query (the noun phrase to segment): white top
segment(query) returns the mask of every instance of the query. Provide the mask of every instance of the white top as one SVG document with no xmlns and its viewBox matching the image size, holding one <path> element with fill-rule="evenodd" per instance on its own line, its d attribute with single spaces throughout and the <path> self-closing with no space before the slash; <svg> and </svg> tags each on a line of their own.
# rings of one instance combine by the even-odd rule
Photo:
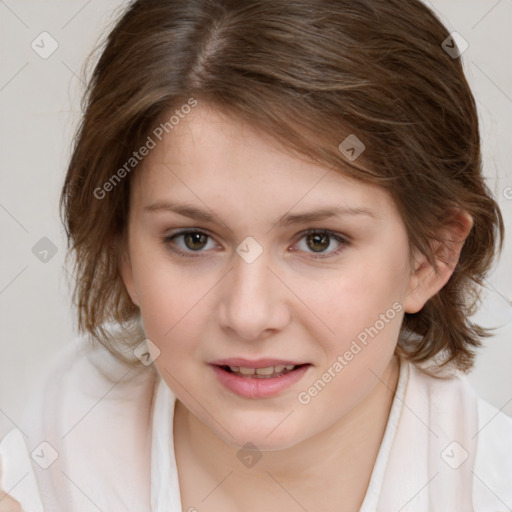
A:
<svg viewBox="0 0 512 512">
<path fill-rule="evenodd" d="M 173 439 L 174 395 L 152 366 L 130 370 L 102 348 L 88 349 L 74 345 L 61 353 L 48 373 L 48 377 L 28 408 L 23 422 L 7 434 L 0 444 L 1 467 L 0 488 L 19 501 L 26 512 L 85 512 L 94 511 L 181 512 L 181 502 Z M 360 512 L 444 512 L 448 511 L 503 512 L 512 510 L 512 419 L 477 397 L 464 376 L 458 372 L 450 379 L 440 380 L 424 375 L 411 363 L 401 362 L 398 384 L 381 445 Z"/>
</svg>

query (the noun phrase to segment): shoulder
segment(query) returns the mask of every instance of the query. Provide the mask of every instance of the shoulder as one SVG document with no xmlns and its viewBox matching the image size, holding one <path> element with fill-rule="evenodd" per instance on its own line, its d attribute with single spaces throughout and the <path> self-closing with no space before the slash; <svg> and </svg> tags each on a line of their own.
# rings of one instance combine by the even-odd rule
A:
<svg viewBox="0 0 512 512">
<path fill-rule="evenodd" d="M 147 499 L 146 482 L 140 481 L 140 474 L 148 471 L 149 436 L 156 371 L 152 366 L 130 366 L 118 360 L 103 347 L 74 342 L 71 346 L 56 355 L 35 388 L 20 425 L 27 438 L 22 438 L 28 458 L 22 456 L 23 446 L 12 437 L 5 443 L 11 447 L 12 458 L 27 461 L 32 464 L 43 505 L 50 510 L 57 510 L 53 504 L 64 501 L 68 510 L 89 510 L 90 506 L 85 497 L 65 476 L 73 474 L 73 479 L 86 494 L 95 496 L 95 502 L 104 510 L 123 509 L 116 500 L 121 496 L 129 496 L 133 506 L 143 511 Z M 44 468 L 36 457 L 40 453 L 43 461 L 50 456 Z M 31 511 L 37 509 L 26 507 Z"/>
<path fill-rule="evenodd" d="M 6 511 L 13 510 L 20 510 L 34 512 L 43 512 L 43 508 L 31 461 L 31 457 L 26 446 L 22 432 L 16 428 L 7 433 L 0 443 L 0 496 L 3 491 L 8 491 L 8 496 L 13 499 L 17 500 L 19 506 L 14 503 L 10 504 Z"/>
<path fill-rule="evenodd" d="M 25 405 L 22 418 L 17 427 L 12 429 L 0 441 L 0 492 L 4 491 L 8 492 L 8 496 L 18 501 L 22 509 L 33 512 L 43 511 L 40 488 L 41 483 L 36 474 L 38 465 L 42 461 L 42 468 L 55 451 L 50 448 L 51 452 L 43 450 L 47 446 L 41 444 L 49 427 L 46 418 L 56 418 L 57 409 L 56 404 L 61 404 L 67 388 L 67 379 L 70 374 L 77 374 L 76 370 L 81 361 L 85 356 L 83 349 L 78 343 L 71 343 L 47 359 L 40 369 L 31 386 L 28 400 Z"/>
<path fill-rule="evenodd" d="M 119 360 L 102 346 L 89 344 L 75 340 L 69 346 L 55 354 L 48 364 L 46 369 L 38 376 L 39 380 L 33 390 L 25 411 L 24 423 L 28 426 L 32 424 L 32 420 L 43 419 L 50 421 L 50 411 L 62 422 L 67 415 L 75 416 L 78 404 L 95 404 L 99 400 L 117 406 L 124 404 L 129 407 L 139 399 L 151 397 L 155 379 L 155 371 L 153 367 L 147 367 L 143 365 L 131 366 Z M 69 417 L 69 422 L 74 418 Z"/>
<path fill-rule="evenodd" d="M 509 510 L 512 506 L 512 419 L 492 405 L 478 396 L 465 374 L 452 370 L 439 375 L 443 378 L 437 378 L 425 374 L 415 366 L 410 365 L 411 381 L 418 391 L 418 396 L 423 396 L 429 403 L 428 409 L 433 428 L 437 434 L 444 433 L 461 440 L 460 444 L 467 449 L 468 455 L 467 461 L 462 464 L 461 469 L 468 464 L 466 468 L 472 480 L 474 510 L 478 512 L 493 512 Z M 458 454 L 462 460 L 467 455 Z"/>
<path fill-rule="evenodd" d="M 479 425 L 479 429 L 477 434 L 482 444 L 485 443 L 485 448 L 498 451 L 503 454 L 508 454 L 509 467 L 512 468 L 512 418 L 505 414 L 500 410 L 483 399 L 478 399 Z"/>
<path fill-rule="evenodd" d="M 476 510 L 480 511 L 493 510 L 509 510 L 512 506 L 512 419 L 483 399 L 478 399 L 478 430 L 475 435 L 478 440 L 476 459 L 474 469 L 474 495 Z M 492 508 L 488 507 L 492 502 Z"/>
</svg>

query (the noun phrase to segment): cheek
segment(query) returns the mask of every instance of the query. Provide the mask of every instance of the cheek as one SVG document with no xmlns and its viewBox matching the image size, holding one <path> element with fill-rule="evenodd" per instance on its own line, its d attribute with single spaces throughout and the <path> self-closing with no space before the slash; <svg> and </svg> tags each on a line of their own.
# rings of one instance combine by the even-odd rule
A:
<svg viewBox="0 0 512 512">
<path fill-rule="evenodd" d="M 155 248 L 154 243 L 152 248 L 145 251 L 137 251 L 132 258 L 135 285 L 146 335 L 158 346 L 165 346 L 174 333 L 190 323 L 191 318 L 197 315 L 200 308 L 197 307 L 211 285 L 211 279 L 190 279 L 187 273 L 177 266 L 172 264 L 168 256 L 161 249 Z"/>
<path fill-rule="evenodd" d="M 329 360 L 333 359 L 333 354 L 342 354 L 351 347 L 353 341 L 358 340 L 364 349 L 359 353 L 358 359 L 362 361 L 368 358 L 379 357 L 393 350 L 397 340 L 403 315 L 402 305 L 408 280 L 406 261 L 402 253 L 390 249 L 378 252 L 379 257 L 374 256 L 378 251 L 370 252 L 366 255 L 358 255 L 357 261 L 349 262 L 332 277 L 313 283 L 309 280 L 298 281 L 295 291 L 308 307 L 307 317 L 310 329 L 314 329 L 315 338 L 321 341 L 325 352 L 329 353 Z M 374 348 L 367 350 L 371 342 Z"/>
</svg>

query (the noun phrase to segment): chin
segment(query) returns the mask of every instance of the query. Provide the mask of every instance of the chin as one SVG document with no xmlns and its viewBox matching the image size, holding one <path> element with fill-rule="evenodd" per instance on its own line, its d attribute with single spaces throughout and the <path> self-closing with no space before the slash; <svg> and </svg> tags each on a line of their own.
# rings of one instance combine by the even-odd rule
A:
<svg viewBox="0 0 512 512">
<path fill-rule="evenodd" d="M 224 430 L 216 428 L 216 434 L 225 442 L 238 450 L 243 449 L 248 449 L 246 444 L 250 443 L 255 446 L 261 451 L 276 451 L 288 449 L 300 443 L 304 438 L 304 433 L 300 434 L 294 430 L 285 429 L 283 424 L 278 426 L 281 420 L 275 421 L 261 422 L 261 414 L 257 428 L 253 422 L 245 421 L 240 421 L 224 424 L 231 436 L 227 434 Z"/>
</svg>

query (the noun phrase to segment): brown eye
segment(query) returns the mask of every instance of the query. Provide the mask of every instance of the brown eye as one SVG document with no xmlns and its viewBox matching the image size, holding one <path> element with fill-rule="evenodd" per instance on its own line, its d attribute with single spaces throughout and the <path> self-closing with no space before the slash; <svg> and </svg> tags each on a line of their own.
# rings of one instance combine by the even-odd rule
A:
<svg viewBox="0 0 512 512">
<path fill-rule="evenodd" d="M 184 230 L 173 235 L 165 236 L 162 240 L 165 246 L 174 252 L 184 256 L 192 256 L 196 253 L 198 253 L 194 255 L 198 256 L 208 252 L 218 246 L 210 235 L 201 231 L 189 230 Z"/>
<path fill-rule="evenodd" d="M 184 241 L 187 248 L 191 250 L 198 250 L 203 249 L 206 245 L 208 240 L 208 236 L 206 234 L 198 232 L 189 232 L 183 235 Z"/>
<path fill-rule="evenodd" d="M 310 231 L 303 232 L 301 238 L 295 243 L 295 248 L 310 255 L 312 257 L 324 257 L 335 256 L 346 247 L 350 245 L 349 240 L 335 233 L 325 230 L 308 230 Z"/>
<path fill-rule="evenodd" d="M 306 241 L 307 239 L 307 244 L 310 249 L 315 252 L 322 252 L 329 247 L 330 243 L 330 238 L 328 234 L 322 233 L 318 233 L 316 234 L 312 234 L 307 236 Z"/>
</svg>

